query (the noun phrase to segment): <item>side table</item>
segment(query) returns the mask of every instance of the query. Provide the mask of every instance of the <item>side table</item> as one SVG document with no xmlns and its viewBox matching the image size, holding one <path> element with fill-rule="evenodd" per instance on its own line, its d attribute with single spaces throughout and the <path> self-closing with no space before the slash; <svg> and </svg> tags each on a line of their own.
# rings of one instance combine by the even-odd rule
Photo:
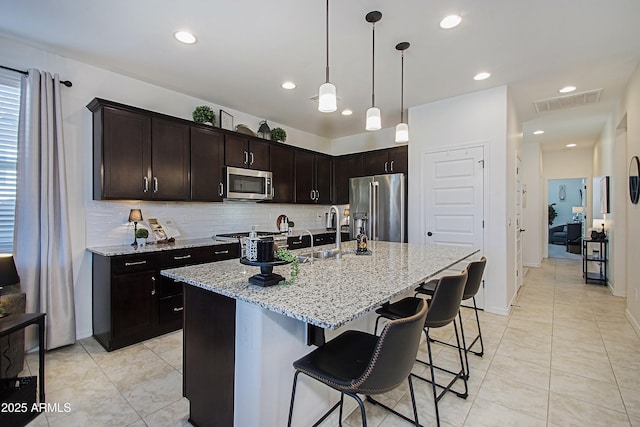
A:
<svg viewBox="0 0 640 427">
<path fill-rule="evenodd" d="M 39 347 L 39 370 L 38 374 L 39 396 L 39 403 L 45 403 L 45 346 L 45 313 L 16 313 L 0 319 L 0 337 L 3 337 L 32 325 L 38 325 Z"/>
</svg>

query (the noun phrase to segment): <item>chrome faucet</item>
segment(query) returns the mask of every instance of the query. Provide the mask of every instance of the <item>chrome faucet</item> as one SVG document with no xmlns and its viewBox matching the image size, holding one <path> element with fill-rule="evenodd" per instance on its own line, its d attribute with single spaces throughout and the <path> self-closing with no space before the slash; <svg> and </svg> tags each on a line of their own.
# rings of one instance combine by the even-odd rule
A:
<svg viewBox="0 0 640 427">
<path fill-rule="evenodd" d="M 314 237 L 312 233 L 307 229 L 303 231 L 308 233 L 310 237 L 310 262 L 313 263 L 314 259 L 313 255 L 314 241 Z M 304 235 L 300 234 L 299 239 L 301 242 L 303 236 Z"/>
<path fill-rule="evenodd" d="M 341 234 L 340 232 L 341 228 L 340 226 L 341 222 L 340 217 L 340 213 L 338 207 L 334 205 L 331 205 L 329 213 L 331 214 L 332 211 L 335 211 L 336 225 L 336 239 L 335 237 L 336 245 L 336 253 L 335 258 L 337 259 L 341 258 L 342 251 L 341 250 Z"/>
</svg>

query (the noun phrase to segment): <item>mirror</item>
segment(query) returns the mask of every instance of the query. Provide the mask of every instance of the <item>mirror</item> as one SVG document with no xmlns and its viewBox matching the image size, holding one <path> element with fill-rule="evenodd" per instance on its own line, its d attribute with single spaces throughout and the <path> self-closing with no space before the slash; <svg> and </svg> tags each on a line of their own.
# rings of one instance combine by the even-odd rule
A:
<svg viewBox="0 0 640 427">
<path fill-rule="evenodd" d="M 640 192 L 640 162 L 638 156 L 633 156 L 630 163 L 629 170 L 629 189 L 630 199 L 633 204 L 637 204 L 639 200 Z"/>
</svg>

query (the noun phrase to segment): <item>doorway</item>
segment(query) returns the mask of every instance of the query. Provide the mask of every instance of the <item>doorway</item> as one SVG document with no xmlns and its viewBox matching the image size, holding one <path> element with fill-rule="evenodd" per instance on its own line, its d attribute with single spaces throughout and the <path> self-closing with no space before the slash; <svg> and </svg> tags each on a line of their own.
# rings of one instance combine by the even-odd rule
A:
<svg viewBox="0 0 640 427">
<path fill-rule="evenodd" d="M 574 178 L 572 179 L 552 179 L 547 181 L 547 196 L 549 226 L 548 235 L 548 258 L 555 258 L 581 260 L 582 238 L 584 234 L 584 226 L 587 209 L 585 205 L 585 178 Z"/>
</svg>

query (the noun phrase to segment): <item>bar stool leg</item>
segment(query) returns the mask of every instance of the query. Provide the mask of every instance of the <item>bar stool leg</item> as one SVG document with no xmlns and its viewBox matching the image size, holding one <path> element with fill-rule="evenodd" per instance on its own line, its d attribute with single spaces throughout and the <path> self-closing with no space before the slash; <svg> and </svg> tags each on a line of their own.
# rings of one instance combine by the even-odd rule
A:
<svg viewBox="0 0 640 427">
<path fill-rule="evenodd" d="M 291 427 L 292 415 L 294 405 L 294 401 L 297 383 L 298 373 L 299 375 L 300 371 L 296 371 L 294 375 L 293 385 L 292 387 L 292 391 L 288 421 L 288 427 Z"/>
<path fill-rule="evenodd" d="M 468 386 L 466 377 L 464 373 L 465 369 L 463 357 L 463 349 L 462 349 L 456 321 L 455 318 L 453 321 L 457 344 L 460 363 L 461 365 L 461 371 L 460 376 L 463 380 L 464 386 L 464 393 L 454 392 L 460 397 L 466 399 L 468 396 Z M 466 356 L 466 351 L 464 351 L 464 352 Z"/>
<path fill-rule="evenodd" d="M 467 355 L 468 350 L 466 346 L 466 342 L 465 337 L 463 326 L 463 321 L 461 313 L 461 310 L 459 310 L 458 315 L 460 322 L 460 328 L 462 339 L 462 343 L 463 347 L 462 348 L 464 352 L 465 366 L 463 366 L 463 372 L 464 374 L 466 379 L 468 380 L 470 375 L 470 368 L 468 358 L 468 353 Z"/>
<path fill-rule="evenodd" d="M 431 346 L 428 329 L 425 330 L 429 362 L 429 365 L 431 377 L 431 382 L 434 401 L 435 410 L 437 425 L 437 427 L 440 427 L 440 423 L 438 405 L 438 395 L 436 387 L 435 372 L 434 368 L 433 361 Z"/>
</svg>

